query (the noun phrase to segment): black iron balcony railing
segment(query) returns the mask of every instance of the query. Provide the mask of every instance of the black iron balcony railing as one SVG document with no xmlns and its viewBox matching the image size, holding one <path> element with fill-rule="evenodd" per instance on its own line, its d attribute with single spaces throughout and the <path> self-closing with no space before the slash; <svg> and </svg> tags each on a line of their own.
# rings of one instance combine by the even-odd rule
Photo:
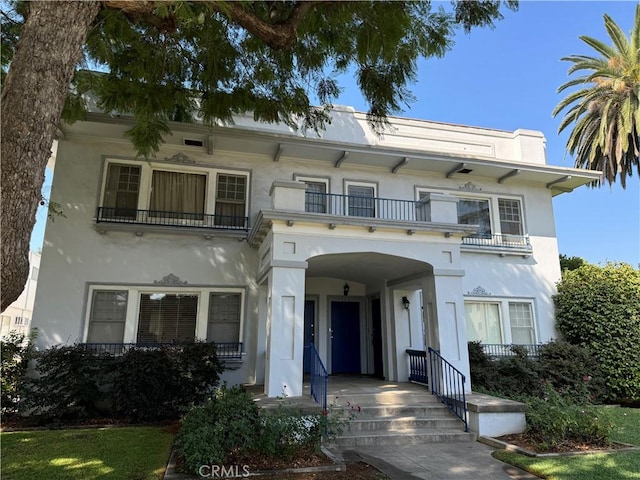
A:
<svg viewBox="0 0 640 480">
<path fill-rule="evenodd" d="M 165 342 L 148 342 L 126 343 L 112 343 L 85 343 L 79 344 L 86 350 L 98 353 L 105 353 L 116 356 L 122 355 L 128 351 L 134 349 L 153 349 L 179 347 L 181 343 Z M 214 343 L 216 348 L 216 353 L 219 359 L 224 360 L 237 360 L 242 358 L 242 352 L 243 344 L 240 342 L 232 342 L 230 343 Z"/>
<path fill-rule="evenodd" d="M 183 227 L 207 229 L 240 230 L 248 231 L 248 217 L 203 214 L 197 213 L 171 212 L 152 210 L 140 210 L 124 208 L 102 207 L 97 207 L 96 223 L 111 223 L 137 225 L 146 225 L 176 227 Z"/>
<path fill-rule="evenodd" d="M 312 213 L 320 213 L 339 216 L 349 216 L 406 221 L 430 221 L 430 215 L 428 211 L 428 205 L 423 201 L 402 200 L 373 197 L 307 192 L 305 200 L 305 211 Z"/>
<path fill-rule="evenodd" d="M 525 351 L 529 357 L 537 358 L 539 355 L 541 345 L 537 344 L 483 344 L 481 345 L 485 354 L 493 358 L 497 358 L 512 357 L 516 356 L 516 352 L 514 351 L 514 347 L 517 349 L 521 349 Z"/>
<path fill-rule="evenodd" d="M 532 249 L 528 234 L 524 236 L 519 235 L 503 234 L 479 234 L 477 235 L 463 237 L 463 245 L 467 245 L 483 247 L 497 247 L 519 249 L 530 251 Z"/>
</svg>

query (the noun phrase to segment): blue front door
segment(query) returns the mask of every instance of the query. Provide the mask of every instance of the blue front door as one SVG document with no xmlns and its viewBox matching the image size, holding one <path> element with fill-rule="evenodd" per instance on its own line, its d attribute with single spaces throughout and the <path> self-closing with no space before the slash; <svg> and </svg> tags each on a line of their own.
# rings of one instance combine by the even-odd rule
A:
<svg viewBox="0 0 640 480">
<path fill-rule="evenodd" d="M 343 373 L 361 373 L 360 354 L 360 302 L 331 302 L 332 354 L 332 374 Z"/>
</svg>

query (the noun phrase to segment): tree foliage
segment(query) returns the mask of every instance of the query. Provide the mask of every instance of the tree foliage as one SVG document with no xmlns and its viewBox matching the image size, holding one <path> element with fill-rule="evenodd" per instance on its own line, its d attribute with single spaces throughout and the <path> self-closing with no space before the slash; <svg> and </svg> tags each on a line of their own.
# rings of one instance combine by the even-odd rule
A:
<svg viewBox="0 0 640 480">
<path fill-rule="evenodd" d="M 575 167 L 602 171 L 603 180 L 597 181 L 593 185 L 601 185 L 605 178 L 610 185 L 619 177 L 622 188 L 626 187 L 626 178 L 632 176 L 634 170 L 640 175 L 640 3 L 636 7 L 634 26 L 628 39 L 617 24 L 608 15 L 604 14 L 604 24 L 613 45 L 608 45 L 591 37 L 581 35 L 581 39 L 601 56 L 574 55 L 561 59 L 573 63 L 569 70 L 570 75 L 576 72 L 585 72 L 582 76 L 572 79 L 559 87 L 559 93 L 573 86 L 582 87 L 564 98 L 553 111 L 554 116 L 567 109 L 559 128 L 559 133 L 574 123 L 566 148 L 575 158 Z"/>
<path fill-rule="evenodd" d="M 49 131 L 62 115 L 68 122 L 81 119 L 87 109 L 85 93 L 92 92 L 98 107 L 105 112 L 134 114 L 136 123 L 127 133 L 140 157 L 153 156 L 170 130 L 172 121 L 201 121 L 208 125 L 230 122 L 234 113 L 252 112 L 257 121 L 284 122 L 296 128 L 322 128 L 333 100 L 340 92 L 337 76 L 351 72 L 369 106 L 369 122 L 379 132 L 384 128 L 386 116 L 399 111 L 413 99 L 408 87 L 417 77 L 417 60 L 422 57 L 441 56 L 451 47 L 453 34 L 459 29 L 469 32 L 473 27 L 491 27 L 502 17 L 501 8 L 517 9 L 516 0 L 459 1 L 435 6 L 429 1 L 242 1 L 107 1 L 98 2 L 12 2 L 13 9 L 2 10 L 2 118 L 3 194 L 2 229 L 17 232 L 2 250 L 3 271 L 2 308 L 18 297 L 28 269 L 25 253 L 31 231 L 48 151 L 9 127 L 29 124 L 28 133 L 50 147 L 55 132 Z M 38 106 L 38 111 L 13 105 L 5 99 L 25 97 L 25 92 L 17 91 L 30 75 L 48 83 L 47 73 L 64 71 L 70 66 L 76 70 L 74 75 L 59 75 L 58 81 L 68 89 L 56 95 L 29 86 L 29 104 Z M 63 43 L 68 57 L 44 66 L 36 61 L 52 57 L 58 52 L 56 42 Z M 80 40 L 53 37 L 56 32 L 80 34 Z M 41 34 L 50 41 L 24 42 L 31 33 Z M 26 190 L 29 197 L 10 204 L 12 195 Z M 38 14 L 50 21 L 29 22 L 30 18 Z M 84 53 L 77 65 L 73 46 Z M 29 118 L 29 113 L 48 120 L 39 123 Z M 78 21 L 78 12 L 82 7 L 88 15 Z M 45 10 L 53 7 L 57 16 Z M 5 164 L 4 157 L 14 160 Z"/>
<path fill-rule="evenodd" d="M 565 339 L 571 343 L 588 347 L 599 363 L 601 371 L 606 380 L 608 392 L 611 399 L 640 399 L 640 271 L 627 264 L 621 263 L 608 263 L 603 266 L 587 264 L 577 269 L 564 271 L 562 280 L 558 286 L 558 293 L 554 298 L 556 313 L 557 327 Z"/>
<path fill-rule="evenodd" d="M 582 257 L 572 256 L 570 257 L 561 253 L 559 256 L 561 271 L 568 270 L 574 270 L 586 264 L 586 261 Z"/>
</svg>

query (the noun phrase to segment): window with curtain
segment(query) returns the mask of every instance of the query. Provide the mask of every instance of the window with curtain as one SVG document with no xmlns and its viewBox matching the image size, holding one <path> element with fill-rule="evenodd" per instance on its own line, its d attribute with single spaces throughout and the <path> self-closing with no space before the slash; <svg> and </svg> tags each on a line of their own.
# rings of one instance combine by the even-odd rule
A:
<svg viewBox="0 0 640 480">
<path fill-rule="evenodd" d="M 189 220 L 203 220 L 205 200 L 206 175 L 154 170 L 152 176 L 152 187 L 150 199 L 149 215 L 155 217 L 184 219 Z"/>
<path fill-rule="evenodd" d="M 306 186 L 305 201 L 305 211 L 313 213 L 327 213 L 327 200 L 326 191 L 327 185 L 323 182 L 319 182 L 305 181 Z"/>
<path fill-rule="evenodd" d="M 216 194 L 215 215 L 215 225 L 221 226 L 240 227 L 245 227 L 247 182 L 247 177 L 238 175 L 218 174 L 217 177 Z"/>
<path fill-rule="evenodd" d="M 500 344 L 503 342 L 500 316 L 500 305 L 496 303 L 482 302 L 465 302 L 465 308 L 467 331 L 468 341 L 479 341 L 486 344 Z"/>
<path fill-rule="evenodd" d="M 94 290 L 92 296 L 87 343 L 123 343 L 127 307 L 128 293 L 126 290 L 122 291 L 108 290 Z"/>
<path fill-rule="evenodd" d="M 535 344 L 535 333 L 533 323 L 533 318 L 531 304 L 523 302 L 514 302 L 509 304 L 509 313 L 511 329 L 512 343 L 517 344 Z"/>
<path fill-rule="evenodd" d="M 117 217 L 136 218 L 138 205 L 138 199 L 140 183 L 140 166 L 117 164 L 112 164 L 108 165 L 103 205 L 104 209 L 102 215 L 106 217 Z"/>
<path fill-rule="evenodd" d="M 489 200 L 479 199 L 464 199 L 460 198 L 457 204 L 458 220 L 458 224 L 469 225 L 479 225 L 479 227 L 477 235 L 481 237 L 490 237 L 492 232 L 491 226 Z"/>
<path fill-rule="evenodd" d="M 241 310 L 241 293 L 210 293 L 207 339 L 208 342 L 223 343 L 232 343 L 239 342 L 240 332 Z"/>
<path fill-rule="evenodd" d="M 520 203 L 518 200 L 506 199 L 498 198 L 501 233 L 521 236 L 523 233 Z"/>
<path fill-rule="evenodd" d="M 198 294 L 152 293 L 140 295 L 140 309 L 137 334 L 137 342 L 165 343 L 194 340 L 197 316 L 198 302 Z"/>
<path fill-rule="evenodd" d="M 374 186 L 348 185 L 348 212 L 350 216 L 369 217 L 375 217 L 375 190 Z"/>
</svg>

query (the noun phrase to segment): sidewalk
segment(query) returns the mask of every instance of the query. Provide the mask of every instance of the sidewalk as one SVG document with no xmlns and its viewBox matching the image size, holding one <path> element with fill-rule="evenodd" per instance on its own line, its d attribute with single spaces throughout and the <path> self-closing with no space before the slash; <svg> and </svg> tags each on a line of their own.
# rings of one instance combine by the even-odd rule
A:
<svg viewBox="0 0 640 480">
<path fill-rule="evenodd" d="M 522 470 L 495 459 L 490 455 L 494 449 L 478 442 L 456 442 L 415 445 L 406 445 L 381 447 L 333 448 L 329 450 L 338 457 L 346 461 L 363 461 L 377 468 L 393 480 L 416 480 L 420 479 L 437 480 L 526 480 L 539 478 Z"/>
</svg>

